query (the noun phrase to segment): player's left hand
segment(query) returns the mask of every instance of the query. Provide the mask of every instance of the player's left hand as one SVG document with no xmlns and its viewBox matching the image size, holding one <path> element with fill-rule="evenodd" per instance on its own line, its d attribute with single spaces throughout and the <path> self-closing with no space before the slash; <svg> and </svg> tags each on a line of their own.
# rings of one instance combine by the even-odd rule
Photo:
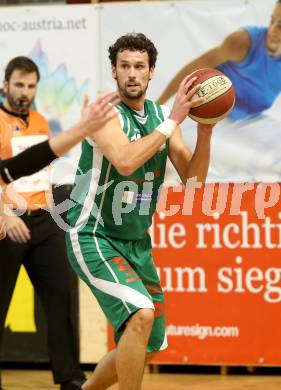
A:
<svg viewBox="0 0 281 390">
<path fill-rule="evenodd" d="M 120 99 L 116 92 L 107 92 L 96 99 L 93 103 L 89 103 L 88 97 L 85 97 L 82 110 L 82 115 L 81 122 L 83 123 L 83 127 L 87 130 L 88 136 L 92 136 L 97 131 L 100 129 L 109 121 L 114 117 L 118 115 L 118 111 L 114 109 L 114 106 L 119 103 Z"/>
</svg>

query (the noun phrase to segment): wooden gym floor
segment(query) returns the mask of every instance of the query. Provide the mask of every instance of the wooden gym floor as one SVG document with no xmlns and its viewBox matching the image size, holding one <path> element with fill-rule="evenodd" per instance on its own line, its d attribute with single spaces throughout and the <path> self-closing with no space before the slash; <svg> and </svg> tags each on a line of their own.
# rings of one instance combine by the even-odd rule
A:
<svg viewBox="0 0 281 390">
<path fill-rule="evenodd" d="M 281 390 L 281 375 L 233 375 L 187 374 L 180 373 L 174 374 L 168 373 L 152 374 L 146 373 L 144 379 L 142 390 Z M 51 372 L 47 370 L 35 370 L 5 369 L 2 373 L 3 387 L 7 390 L 24 390 L 28 389 L 41 390 L 58 390 L 59 386 L 53 385 Z M 112 386 L 109 390 L 117 390 L 118 386 Z M 90 375 L 89 371 L 86 375 Z"/>
</svg>

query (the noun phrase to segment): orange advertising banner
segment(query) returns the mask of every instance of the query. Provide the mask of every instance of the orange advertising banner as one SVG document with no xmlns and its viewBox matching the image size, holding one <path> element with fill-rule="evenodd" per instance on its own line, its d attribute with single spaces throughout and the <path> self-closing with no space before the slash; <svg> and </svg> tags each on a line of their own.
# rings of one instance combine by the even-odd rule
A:
<svg viewBox="0 0 281 390">
<path fill-rule="evenodd" d="M 168 343 L 168 348 L 156 356 L 153 363 L 251 365 L 281 365 L 281 359 L 281 312 L 280 308 L 281 296 L 281 227 L 280 184 L 275 183 L 265 184 L 249 183 L 231 184 L 221 183 L 219 184 L 208 184 L 199 189 L 189 188 L 176 188 L 164 189 L 158 210 L 155 216 L 151 230 L 154 257 L 165 293 Z"/>
</svg>

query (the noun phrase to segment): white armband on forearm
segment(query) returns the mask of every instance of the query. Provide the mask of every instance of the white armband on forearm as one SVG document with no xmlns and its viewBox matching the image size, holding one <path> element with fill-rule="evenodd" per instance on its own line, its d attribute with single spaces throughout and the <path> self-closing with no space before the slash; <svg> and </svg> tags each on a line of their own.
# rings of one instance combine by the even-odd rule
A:
<svg viewBox="0 0 281 390">
<path fill-rule="evenodd" d="M 173 120 L 169 118 L 166 118 L 162 123 L 158 125 L 155 129 L 156 130 L 163 134 L 166 138 L 170 138 L 174 132 L 177 126 L 177 123 Z"/>
</svg>

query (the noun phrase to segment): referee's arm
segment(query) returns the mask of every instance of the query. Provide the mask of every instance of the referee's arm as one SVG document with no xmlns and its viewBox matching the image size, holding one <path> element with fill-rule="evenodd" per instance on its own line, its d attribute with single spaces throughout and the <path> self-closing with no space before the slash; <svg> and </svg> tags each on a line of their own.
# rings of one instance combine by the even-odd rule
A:
<svg viewBox="0 0 281 390">
<path fill-rule="evenodd" d="M 101 96 L 93 103 L 89 104 L 86 98 L 84 102 L 82 116 L 81 120 L 74 126 L 68 130 L 59 134 L 51 139 L 33 146 L 27 149 L 18 155 L 8 159 L 0 161 L 0 185 L 9 183 L 21 177 L 30 175 L 40 170 L 51 163 L 56 158 L 63 155 L 87 136 L 92 136 L 98 130 L 102 128 L 105 124 L 113 119 L 119 112 L 113 108 L 119 102 L 119 98 L 115 92 L 108 92 Z"/>
<path fill-rule="evenodd" d="M 58 157 L 53 151 L 50 146 L 49 140 L 47 140 L 31 147 L 14 157 L 0 161 L 0 180 L 5 183 L 7 184 L 23 176 L 27 176 L 32 174 L 40 170 L 51 163 L 55 159 Z"/>
</svg>

